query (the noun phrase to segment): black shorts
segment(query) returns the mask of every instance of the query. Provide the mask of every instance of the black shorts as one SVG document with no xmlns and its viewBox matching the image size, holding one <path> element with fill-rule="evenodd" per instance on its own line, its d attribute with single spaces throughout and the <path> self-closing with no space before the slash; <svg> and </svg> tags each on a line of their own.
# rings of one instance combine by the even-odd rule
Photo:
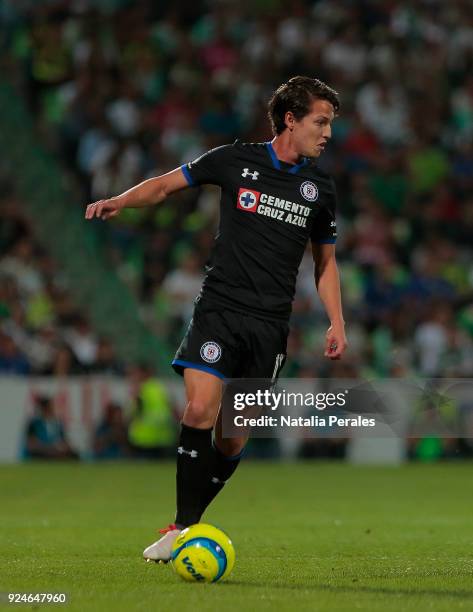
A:
<svg viewBox="0 0 473 612">
<path fill-rule="evenodd" d="M 289 326 L 287 322 L 256 318 L 252 316 L 227 309 L 218 305 L 198 301 L 195 307 L 192 320 L 172 362 L 173 369 L 182 376 L 186 367 L 208 372 L 224 380 L 232 378 L 264 378 L 276 380 L 285 361 Z"/>
</svg>

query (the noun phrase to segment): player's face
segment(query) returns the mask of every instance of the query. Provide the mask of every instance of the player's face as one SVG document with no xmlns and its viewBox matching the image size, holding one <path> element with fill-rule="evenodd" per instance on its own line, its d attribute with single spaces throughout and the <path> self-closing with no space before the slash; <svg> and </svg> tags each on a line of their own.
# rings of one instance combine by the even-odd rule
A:
<svg viewBox="0 0 473 612">
<path fill-rule="evenodd" d="M 293 125 L 292 137 L 294 146 L 299 155 L 309 157 L 318 157 L 323 151 L 326 143 L 331 137 L 331 124 L 334 118 L 334 109 L 331 103 L 325 100 L 314 100 L 311 107 L 310 112 L 299 121 L 295 120 L 292 125 Z"/>
</svg>

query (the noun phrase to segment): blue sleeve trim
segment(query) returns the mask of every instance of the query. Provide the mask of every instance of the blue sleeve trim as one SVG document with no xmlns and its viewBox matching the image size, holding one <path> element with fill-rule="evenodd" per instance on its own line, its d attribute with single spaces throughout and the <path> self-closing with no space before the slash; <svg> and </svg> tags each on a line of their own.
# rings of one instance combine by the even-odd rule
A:
<svg viewBox="0 0 473 612">
<path fill-rule="evenodd" d="M 196 184 L 191 175 L 187 166 L 187 164 L 185 164 L 181 166 L 181 169 L 190 187 L 191 186 L 196 186 Z"/>
<path fill-rule="evenodd" d="M 313 240 L 311 241 L 317 244 L 334 244 L 336 243 L 336 239 L 327 239 L 323 240 Z"/>
<path fill-rule="evenodd" d="M 171 365 L 182 366 L 180 367 L 194 369 L 206 372 L 215 376 L 224 381 L 226 381 L 227 377 L 217 370 L 213 368 L 199 364 L 182 360 L 173 360 Z"/>
</svg>

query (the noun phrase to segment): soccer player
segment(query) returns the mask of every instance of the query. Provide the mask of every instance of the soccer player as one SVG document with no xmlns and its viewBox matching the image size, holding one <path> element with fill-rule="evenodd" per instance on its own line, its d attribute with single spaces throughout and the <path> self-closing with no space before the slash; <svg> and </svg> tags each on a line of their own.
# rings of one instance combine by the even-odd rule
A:
<svg viewBox="0 0 473 612">
<path fill-rule="evenodd" d="M 269 101 L 268 114 L 274 136 L 272 142 L 228 144 L 211 150 L 194 161 L 161 176 L 149 179 L 118 196 L 90 204 L 86 211 L 86 219 L 115 217 L 123 208 L 149 206 L 162 202 L 175 191 L 212 183 L 221 187 L 220 221 L 211 258 L 189 327 L 172 363 L 173 369 L 184 377 L 187 402 L 182 421 L 177 453 L 177 510 L 174 523 L 162 531 L 163 537 L 143 550 L 145 559 L 165 562 L 170 559 L 172 544 L 183 527 L 199 522 L 204 511 L 230 478 L 239 464 L 246 438 L 223 438 L 220 406 L 224 381 L 228 378 L 262 378 L 276 380 L 285 360 L 289 320 L 298 270 L 307 242 L 311 239 L 315 268 L 315 284 L 330 321 L 330 326 L 326 335 L 325 356 L 333 360 L 339 359 L 347 347 L 341 303 L 339 276 L 335 256 L 336 224 L 336 194 L 333 180 L 315 164 L 331 135 L 331 124 L 339 108 L 338 93 L 317 79 L 297 75 L 278 88 Z"/>
</svg>

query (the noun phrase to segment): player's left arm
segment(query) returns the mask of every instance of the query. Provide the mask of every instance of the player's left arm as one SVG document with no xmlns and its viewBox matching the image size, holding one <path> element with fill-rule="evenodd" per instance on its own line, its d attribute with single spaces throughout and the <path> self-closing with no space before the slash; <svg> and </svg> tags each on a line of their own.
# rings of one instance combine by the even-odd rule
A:
<svg viewBox="0 0 473 612">
<path fill-rule="evenodd" d="M 315 267 L 314 271 L 315 275 L 315 282 L 318 293 L 331 323 L 326 335 L 325 350 L 324 355 L 332 360 L 336 360 L 340 359 L 347 347 L 347 341 L 345 333 L 345 325 L 342 310 L 340 283 L 338 268 L 335 253 L 335 244 L 319 244 L 312 242 L 312 249 Z"/>
</svg>

